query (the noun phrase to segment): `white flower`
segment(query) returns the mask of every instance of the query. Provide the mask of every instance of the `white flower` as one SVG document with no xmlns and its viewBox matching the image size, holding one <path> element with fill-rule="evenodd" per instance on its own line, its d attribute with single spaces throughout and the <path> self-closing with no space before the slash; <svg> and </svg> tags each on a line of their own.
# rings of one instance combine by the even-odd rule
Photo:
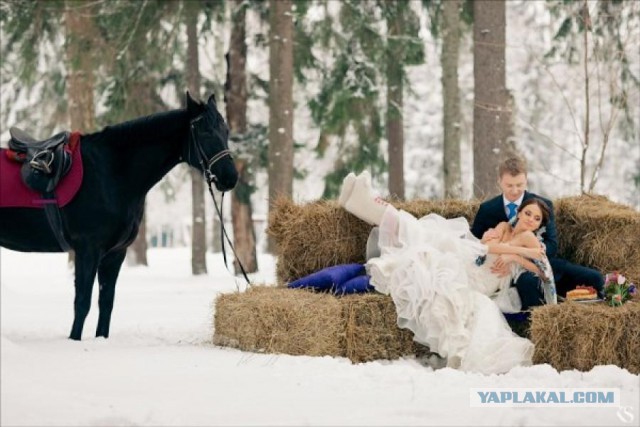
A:
<svg viewBox="0 0 640 427">
<path fill-rule="evenodd" d="M 623 285 L 625 283 L 626 279 L 623 275 L 619 274 L 617 278 L 617 282 L 619 285 Z"/>
</svg>

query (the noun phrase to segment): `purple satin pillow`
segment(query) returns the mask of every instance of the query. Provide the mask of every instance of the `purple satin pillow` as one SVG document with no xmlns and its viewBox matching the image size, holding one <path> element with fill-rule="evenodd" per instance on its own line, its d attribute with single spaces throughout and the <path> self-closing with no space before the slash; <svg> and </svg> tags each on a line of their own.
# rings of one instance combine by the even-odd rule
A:
<svg viewBox="0 0 640 427">
<path fill-rule="evenodd" d="M 353 278 L 341 285 L 336 286 L 336 287 L 333 291 L 334 294 L 339 295 L 359 293 L 363 293 L 367 292 L 374 291 L 374 287 L 370 283 L 370 277 L 366 275 L 362 275 Z"/>
<path fill-rule="evenodd" d="M 319 290 L 332 290 L 345 285 L 349 280 L 365 274 L 365 269 L 363 264 L 352 263 L 354 264 L 341 264 L 325 268 L 319 271 L 298 279 L 288 284 L 288 288 L 313 288 Z"/>
</svg>

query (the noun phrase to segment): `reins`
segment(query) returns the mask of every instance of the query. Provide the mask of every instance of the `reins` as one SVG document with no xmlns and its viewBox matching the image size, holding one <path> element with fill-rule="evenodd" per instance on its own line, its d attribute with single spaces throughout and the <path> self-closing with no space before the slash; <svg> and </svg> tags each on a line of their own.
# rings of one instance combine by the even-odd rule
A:
<svg viewBox="0 0 640 427">
<path fill-rule="evenodd" d="M 224 222 L 222 207 L 223 207 L 224 193 L 221 194 L 220 206 L 219 207 L 212 188 L 212 184 L 216 179 L 215 175 L 211 172 L 211 167 L 218 161 L 227 156 L 231 157 L 231 153 L 229 149 L 222 150 L 211 158 L 207 160 L 206 154 L 197 139 L 194 130 L 194 123 L 203 118 L 200 116 L 190 122 L 190 130 L 193 143 L 196 148 L 199 162 L 204 172 L 205 178 L 209 192 L 213 201 L 220 222 L 221 234 L 221 247 L 225 266 L 231 274 L 228 265 L 225 244 L 225 237 L 228 243 L 244 277 L 248 285 L 252 285 L 251 284 L 245 269 L 241 262 L 229 237 L 228 236 Z"/>
<path fill-rule="evenodd" d="M 248 277 L 244 267 L 241 262 L 236 252 L 234 247 L 227 234 L 226 229 L 224 225 L 224 221 L 222 211 L 223 202 L 224 198 L 224 193 L 221 194 L 220 208 L 218 205 L 212 189 L 211 182 L 213 181 L 207 180 L 208 188 L 212 198 L 219 218 L 221 231 L 221 244 L 224 262 L 227 269 L 229 272 L 225 247 L 225 242 L 225 237 L 231 249 L 243 275 L 248 285 L 252 285 Z"/>
</svg>

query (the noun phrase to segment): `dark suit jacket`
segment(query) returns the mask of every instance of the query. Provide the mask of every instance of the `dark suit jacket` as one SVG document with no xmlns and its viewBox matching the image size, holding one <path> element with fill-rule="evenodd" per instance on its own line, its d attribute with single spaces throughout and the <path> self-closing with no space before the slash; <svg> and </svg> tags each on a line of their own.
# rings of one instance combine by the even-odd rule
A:
<svg viewBox="0 0 640 427">
<path fill-rule="evenodd" d="M 481 239 L 484 232 L 500 223 L 508 220 L 504 207 L 502 194 L 484 202 L 480 206 L 474 220 L 471 230 L 472 234 Z M 525 192 L 523 201 L 535 197 L 544 201 L 548 206 L 550 210 L 550 219 L 546 226 L 546 230 L 542 235 L 546 249 L 547 256 L 550 258 L 556 257 L 558 248 L 557 235 L 553 205 L 551 201 L 532 193 Z"/>
</svg>

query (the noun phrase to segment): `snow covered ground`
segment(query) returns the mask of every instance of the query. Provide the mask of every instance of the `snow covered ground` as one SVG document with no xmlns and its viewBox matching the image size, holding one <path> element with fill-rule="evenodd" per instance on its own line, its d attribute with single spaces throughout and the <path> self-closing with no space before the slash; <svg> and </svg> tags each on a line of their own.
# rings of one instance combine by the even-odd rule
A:
<svg viewBox="0 0 640 427">
<path fill-rule="evenodd" d="M 434 371 L 411 358 L 354 365 L 344 358 L 255 354 L 211 345 L 213 304 L 217 294 L 233 291 L 243 284 L 226 271 L 219 254 L 208 255 L 209 274 L 203 278 L 190 276 L 189 249 L 159 249 L 149 250 L 149 268 L 124 266 L 118 285 L 109 340 L 93 338 L 97 319 L 97 291 L 85 328 L 83 342 L 74 342 L 66 339 L 72 323 L 73 281 L 63 254 L 24 254 L 0 249 L 1 311 L 1 426 L 120 426 L 311 425 L 512 425 L 523 426 L 556 425 L 585 426 L 640 425 L 640 377 L 614 366 L 600 366 L 587 373 L 565 371 L 560 373 L 548 365 L 518 368 L 503 376 L 486 376 L 445 369 Z M 622 407 L 496 407 L 470 407 L 470 388 L 618 388 Z M 264 255 L 259 258 L 261 272 L 253 277 L 255 282 L 273 283 L 274 259 Z"/>
</svg>

